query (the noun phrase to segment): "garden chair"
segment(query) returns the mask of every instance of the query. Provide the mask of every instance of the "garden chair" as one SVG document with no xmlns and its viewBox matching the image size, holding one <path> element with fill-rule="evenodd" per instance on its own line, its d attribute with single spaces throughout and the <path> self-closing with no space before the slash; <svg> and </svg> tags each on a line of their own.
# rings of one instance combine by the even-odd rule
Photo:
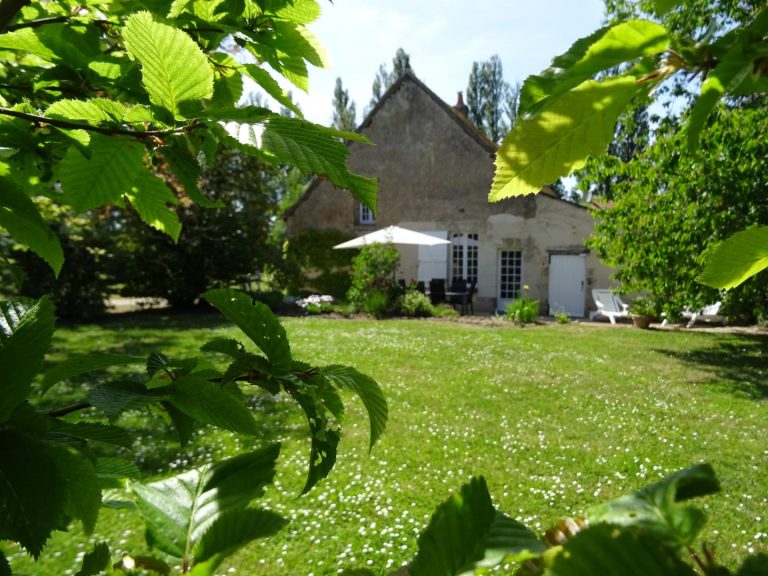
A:
<svg viewBox="0 0 768 576">
<path fill-rule="evenodd" d="M 589 316 L 590 320 L 594 320 L 598 316 L 604 316 L 608 318 L 611 324 L 616 325 L 616 318 L 629 318 L 629 305 L 621 301 L 620 297 L 608 289 L 593 289 L 592 296 L 597 308 L 595 311 L 591 312 Z"/>
<path fill-rule="evenodd" d="M 431 303 L 434 305 L 445 302 L 446 298 L 446 292 L 445 279 L 431 279 L 429 282 L 429 295 Z"/>
<path fill-rule="evenodd" d="M 711 305 L 706 306 L 694 311 L 686 307 L 680 314 L 681 318 L 685 318 L 690 319 L 686 325 L 687 328 L 692 328 L 697 321 L 712 322 L 723 322 L 726 318 L 719 313 L 722 303 L 719 301 Z M 666 317 L 662 323 L 662 327 L 668 324 Z"/>
</svg>

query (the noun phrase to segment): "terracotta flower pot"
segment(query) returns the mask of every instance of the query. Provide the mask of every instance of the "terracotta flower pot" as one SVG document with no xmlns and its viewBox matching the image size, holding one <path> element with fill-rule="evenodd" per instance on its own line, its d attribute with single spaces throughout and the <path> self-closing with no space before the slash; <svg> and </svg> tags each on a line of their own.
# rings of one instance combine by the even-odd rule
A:
<svg viewBox="0 0 768 576">
<path fill-rule="evenodd" d="M 650 316 L 639 314 L 633 314 L 631 315 L 633 322 L 634 326 L 643 329 L 648 329 L 653 318 Z"/>
</svg>

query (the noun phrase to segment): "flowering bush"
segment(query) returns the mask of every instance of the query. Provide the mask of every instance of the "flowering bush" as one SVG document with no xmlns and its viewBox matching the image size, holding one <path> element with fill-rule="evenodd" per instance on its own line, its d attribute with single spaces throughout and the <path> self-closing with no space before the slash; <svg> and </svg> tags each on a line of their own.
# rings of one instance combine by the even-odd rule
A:
<svg viewBox="0 0 768 576">
<path fill-rule="evenodd" d="M 318 295 L 314 294 L 305 298 L 297 300 L 295 303 L 309 314 L 319 314 L 331 312 L 333 310 L 332 303 L 334 302 L 334 298 L 329 295 Z"/>
</svg>

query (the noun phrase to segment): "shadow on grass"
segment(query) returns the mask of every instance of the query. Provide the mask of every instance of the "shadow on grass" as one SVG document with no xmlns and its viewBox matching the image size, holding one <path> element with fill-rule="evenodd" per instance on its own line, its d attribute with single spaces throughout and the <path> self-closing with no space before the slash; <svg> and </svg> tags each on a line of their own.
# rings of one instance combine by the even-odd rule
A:
<svg viewBox="0 0 768 576">
<path fill-rule="evenodd" d="M 768 398 L 768 337 L 761 335 L 740 335 L 736 341 L 731 337 L 724 337 L 716 341 L 715 345 L 684 351 L 665 349 L 656 351 L 713 374 L 717 380 L 714 384 L 720 388 L 728 390 L 734 393 L 756 399 Z"/>
</svg>

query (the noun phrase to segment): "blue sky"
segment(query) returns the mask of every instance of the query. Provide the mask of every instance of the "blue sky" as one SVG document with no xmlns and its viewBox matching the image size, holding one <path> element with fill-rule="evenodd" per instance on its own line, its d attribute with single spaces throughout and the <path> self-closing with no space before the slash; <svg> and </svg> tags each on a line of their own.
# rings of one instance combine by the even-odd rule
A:
<svg viewBox="0 0 768 576">
<path fill-rule="evenodd" d="M 292 92 L 308 119 L 324 124 L 330 124 L 333 93 L 336 78 L 340 77 L 357 107 L 359 123 L 362 119 L 362 113 L 371 98 L 371 86 L 380 64 L 387 63 L 388 70 L 398 46 L 410 54 L 412 67 L 419 78 L 447 103 L 455 104 L 458 90 L 465 91 L 473 61 L 485 61 L 495 54 L 500 56 L 508 83 L 520 81 L 548 66 L 553 57 L 567 50 L 574 41 L 592 32 L 602 24 L 603 0 L 333 0 L 321 0 L 323 12 L 320 18 L 309 26 L 324 48 L 329 61 L 328 69 L 311 69 L 309 95 L 293 88 Z"/>
</svg>

